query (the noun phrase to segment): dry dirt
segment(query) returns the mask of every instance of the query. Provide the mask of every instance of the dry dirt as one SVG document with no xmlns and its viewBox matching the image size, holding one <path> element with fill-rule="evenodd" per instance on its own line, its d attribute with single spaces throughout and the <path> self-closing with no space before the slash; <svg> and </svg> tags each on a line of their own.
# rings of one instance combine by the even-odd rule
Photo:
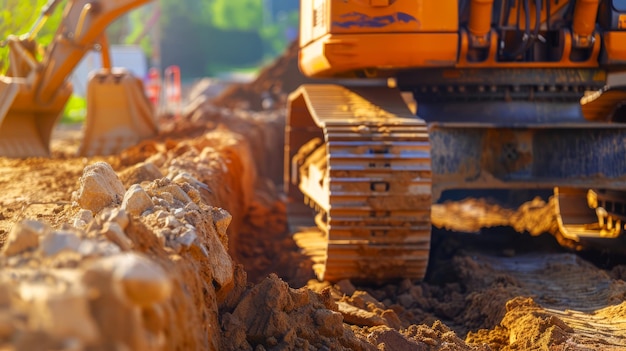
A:
<svg viewBox="0 0 626 351">
<path fill-rule="evenodd" d="M 272 102 L 283 102 L 293 76 L 293 50 L 264 72 L 253 85 L 234 87 L 216 101 L 198 93 L 180 120 L 162 119 L 163 134 L 113 156 L 90 158 L 72 157 L 80 141 L 80 128 L 64 126 L 55 132 L 52 158 L 0 159 L 0 267 L 0 350 L 55 350 L 626 350 L 626 269 L 618 257 L 606 255 L 581 256 L 556 244 L 552 202 L 537 198 L 517 208 L 505 208 L 492 201 L 472 199 L 435 205 L 433 209 L 434 236 L 430 268 L 425 281 L 403 280 L 380 286 L 356 285 L 347 280 L 334 284 L 314 280 L 311 261 L 302 254 L 287 229 L 284 200 L 277 185 L 281 181 L 284 109 L 274 108 L 261 111 L 264 86 L 272 89 Z"/>
</svg>

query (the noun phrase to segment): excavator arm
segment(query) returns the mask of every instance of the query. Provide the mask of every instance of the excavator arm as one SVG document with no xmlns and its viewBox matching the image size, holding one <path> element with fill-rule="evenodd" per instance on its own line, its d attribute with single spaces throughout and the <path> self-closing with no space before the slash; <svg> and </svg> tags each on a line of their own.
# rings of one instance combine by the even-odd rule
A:
<svg viewBox="0 0 626 351">
<path fill-rule="evenodd" d="M 44 6 L 40 17 L 27 34 L 20 36 L 10 36 L 4 43 L 10 49 L 9 68 L 6 76 L 0 76 L 0 155 L 12 157 L 48 156 L 51 133 L 72 91 L 68 77 L 87 52 L 95 48 L 102 51 L 104 69 L 95 75 L 87 90 L 93 94 L 107 94 L 111 103 L 119 105 L 115 115 L 105 116 L 98 115 L 99 108 L 90 107 L 96 100 L 97 96 L 88 96 L 88 113 L 86 127 L 86 138 L 81 149 L 81 154 L 106 153 L 116 151 L 112 146 L 102 147 L 102 140 L 117 139 L 117 148 L 128 146 L 140 138 L 156 134 L 157 130 L 149 103 L 143 94 L 142 82 L 123 71 L 114 72 L 111 68 L 108 47 L 104 31 L 116 18 L 133 9 L 148 2 L 150 0 L 113 0 L 105 1 L 83 0 L 68 1 L 63 11 L 63 16 L 52 43 L 47 47 L 41 61 L 37 60 L 35 40 L 40 29 L 59 4 L 60 0 L 51 0 Z M 109 119 L 106 125 L 100 125 L 103 119 Z"/>
</svg>

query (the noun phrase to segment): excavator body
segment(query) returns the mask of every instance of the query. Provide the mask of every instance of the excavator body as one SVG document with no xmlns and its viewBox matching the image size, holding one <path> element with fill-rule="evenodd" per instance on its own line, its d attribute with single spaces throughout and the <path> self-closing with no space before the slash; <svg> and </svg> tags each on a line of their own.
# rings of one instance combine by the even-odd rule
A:
<svg viewBox="0 0 626 351">
<path fill-rule="evenodd" d="M 149 1 L 145 0 L 114 0 L 110 1 L 72 0 L 66 2 L 61 23 L 51 44 L 46 48 L 42 58 L 38 60 L 36 38 L 38 32 L 61 1 L 49 0 L 42 10 L 41 16 L 28 34 L 20 36 L 9 36 L 2 44 L 9 47 L 9 66 L 6 75 L 0 77 L 0 155 L 8 157 L 45 157 L 50 155 L 50 141 L 53 128 L 61 117 L 66 103 L 72 92 L 72 86 L 68 79 L 74 68 L 88 51 L 98 48 L 102 53 L 104 68 L 95 75 L 96 79 L 90 79 L 88 89 L 88 108 L 85 135 L 79 153 L 84 156 L 114 153 L 134 144 L 143 138 L 156 135 L 158 130 L 152 107 L 145 96 L 142 83 L 128 72 L 114 71 L 111 66 L 107 41 L 104 31 L 108 25 L 121 15 Z"/>
<path fill-rule="evenodd" d="M 430 206 L 447 189 L 555 189 L 560 228 L 564 237 L 575 242 L 619 237 L 623 228 L 619 218 L 626 216 L 626 115 L 622 106 L 626 98 L 626 89 L 607 85 L 607 77 L 626 71 L 626 0 L 344 0 L 301 0 L 300 70 L 308 76 L 333 79 L 334 84 L 304 85 L 289 96 L 285 152 L 285 185 L 293 218 L 308 214 L 298 203 L 304 202 L 313 208 L 323 245 L 318 245 L 317 277 L 332 281 L 346 278 L 373 281 L 401 278 L 423 278 L 426 273 L 430 238 Z M 407 95 L 417 106 L 406 105 Z M 594 222 L 583 225 L 582 218 Z"/>
</svg>

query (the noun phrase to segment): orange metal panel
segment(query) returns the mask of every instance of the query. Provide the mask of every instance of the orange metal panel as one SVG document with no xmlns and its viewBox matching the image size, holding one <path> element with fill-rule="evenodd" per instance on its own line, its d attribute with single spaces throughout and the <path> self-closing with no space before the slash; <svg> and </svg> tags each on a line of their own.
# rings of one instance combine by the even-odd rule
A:
<svg viewBox="0 0 626 351">
<path fill-rule="evenodd" d="M 348 0 L 346 1 L 330 1 L 330 33 L 357 33 L 422 32 L 456 32 L 458 28 L 458 0 L 403 0 L 389 1 L 389 6 L 375 6 L 381 3 L 368 0 Z"/>
<path fill-rule="evenodd" d="M 301 50 L 300 55 L 300 69 L 305 75 L 319 77 L 330 76 L 342 72 L 372 68 L 387 69 L 394 69 L 414 67 L 453 67 L 457 61 L 458 37 L 456 33 L 406 33 L 384 34 L 327 35 Z"/>
<path fill-rule="evenodd" d="M 604 33 L 604 46 L 607 56 L 607 60 L 609 63 L 618 62 L 622 62 L 622 63 L 626 61 L 626 32 L 618 31 L 612 31 Z"/>
</svg>

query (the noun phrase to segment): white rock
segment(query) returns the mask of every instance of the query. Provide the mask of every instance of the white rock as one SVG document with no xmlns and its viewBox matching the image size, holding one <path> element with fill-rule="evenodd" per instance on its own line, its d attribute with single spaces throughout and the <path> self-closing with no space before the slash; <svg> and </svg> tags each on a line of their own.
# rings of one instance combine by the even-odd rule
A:
<svg viewBox="0 0 626 351">
<path fill-rule="evenodd" d="M 114 222 L 107 222 L 103 224 L 102 234 L 105 236 L 111 241 L 120 247 L 124 251 L 132 249 L 132 241 L 126 235 L 124 231 L 120 226 L 120 225 Z"/>
<path fill-rule="evenodd" d="M 110 165 L 104 162 L 98 162 L 85 168 L 80 179 L 80 187 L 77 196 L 77 201 L 82 208 L 90 210 L 94 213 L 98 213 L 104 208 L 120 202 L 124 194 L 124 186 Z"/>
<path fill-rule="evenodd" d="M 161 192 L 158 196 L 163 200 L 169 205 L 175 204 L 174 203 L 174 197 L 171 193 L 167 192 Z"/>
<path fill-rule="evenodd" d="M 229 212 L 221 208 L 213 207 L 211 210 L 211 212 L 215 227 L 218 233 L 221 237 L 226 235 L 226 231 L 228 227 L 232 220 L 232 216 Z"/>
<path fill-rule="evenodd" d="M 188 203 L 184 208 L 185 212 L 198 211 L 200 211 L 200 207 L 194 202 L 196 201 L 194 198 L 193 202 Z M 194 190 L 192 190 L 191 192 L 190 190 L 190 195 L 195 195 Z M 200 202 L 200 200 L 197 201 Z"/>
<path fill-rule="evenodd" d="M 32 220 L 25 220 L 14 226 L 8 236 L 5 244 L 2 249 L 1 253 L 5 256 L 12 256 L 37 247 L 39 244 L 40 238 L 49 232 L 50 228 L 44 223 Z"/>
<path fill-rule="evenodd" d="M 41 252 L 46 256 L 52 256 L 57 254 L 63 251 L 72 251 L 77 252 L 81 242 L 81 240 L 77 234 L 73 232 L 69 231 L 53 231 L 44 236 L 41 241 L 40 248 Z"/>
<path fill-rule="evenodd" d="M 78 213 L 76 215 L 74 219 L 73 225 L 74 227 L 82 229 L 83 228 L 89 223 L 93 220 L 93 214 L 90 210 L 86 209 L 80 209 Z"/>
<path fill-rule="evenodd" d="M 163 197 L 165 193 L 169 193 L 175 199 L 185 204 L 192 202 L 188 195 L 184 191 L 180 186 L 174 183 L 170 183 L 157 188 L 154 192 L 158 195 Z"/>
<path fill-rule="evenodd" d="M 87 225 L 87 223 L 81 219 L 75 218 L 73 224 L 72 223 L 73 227 L 74 227 L 78 229 L 85 229 Z"/>
<path fill-rule="evenodd" d="M 124 209 L 118 208 L 113 208 L 104 216 L 104 220 L 107 222 L 113 222 L 118 224 L 123 230 L 126 229 L 129 223 L 129 219 L 128 215 Z"/>
<path fill-rule="evenodd" d="M 113 266 L 112 276 L 114 284 L 114 289 L 121 299 L 141 307 L 146 307 L 163 301 L 171 296 L 172 288 L 172 283 L 169 277 L 163 268 L 145 256 L 134 253 L 128 253 L 111 257 Z"/>
<path fill-rule="evenodd" d="M 131 214 L 138 216 L 147 210 L 152 208 L 154 205 L 151 199 L 145 191 L 140 185 L 134 183 L 129 189 L 124 196 L 121 208 Z"/>
<path fill-rule="evenodd" d="M 165 226 L 168 228 L 176 228 L 181 226 L 181 222 L 176 219 L 176 217 L 169 215 L 165 220 Z"/>
<path fill-rule="evenodd" d="M 174 216 L 178 219 L 180 219 L 184 217 L 185 212 L 182 208 L 178 208 L 173 211 Z"/>
<path fill-rule="evenodd" d="M 93 220 L 93 214 L 90 210 L 84 209 L 80 209 L 76 215 L 76 217 L 86 222 L 91 222 L 89 221 Z"/>
<path fill-rule="evenodd" d="M 79 254 L 84 257 L 103 256 L 108 256 L 120 253 L 121 251 L 119 246 L 108 241 L 99 241 L 91 239 L 82 240 L 77 250 Z"/>
<path fill-rule="evenodd" d="M 193 242 L 197 239 L 197 234 L 195 230 L 191 229 L 187 229 L 186 231 L 176 238 L 176 241 L 182 245 L 187 248 L 189 248 Z"/>
<path fill-rule="evenodd" d="M 156 218 L 159 219 L 165 219 L 168 215 L 168 213 L 166 211 L 160 210 L 157 212 L 156 213 Z"/>
<path fill-rule="evenodd" d="M 120 178 L 124 180 L 124 183 L 128 185 L 137 183 L 137 184 L 141 183 L 145 181 L 149 182 L 163 177 L 163 175 L 160 171 L 156 165 L 150 162 L 142 162 L 128 168 L 120 173 Z"/>
<path fill-rule="evenodd" d="M 212 191 L 210 189 L 205 183 L 201 182 L 190 174 L 186 172 L 182 172 L 176 175 L 175 175 L 173 179 L 172 179 L 174 183 L 180 184 L 187 183 L 196 188 L 202 188 L 210 192 Z"/>
</svg>

